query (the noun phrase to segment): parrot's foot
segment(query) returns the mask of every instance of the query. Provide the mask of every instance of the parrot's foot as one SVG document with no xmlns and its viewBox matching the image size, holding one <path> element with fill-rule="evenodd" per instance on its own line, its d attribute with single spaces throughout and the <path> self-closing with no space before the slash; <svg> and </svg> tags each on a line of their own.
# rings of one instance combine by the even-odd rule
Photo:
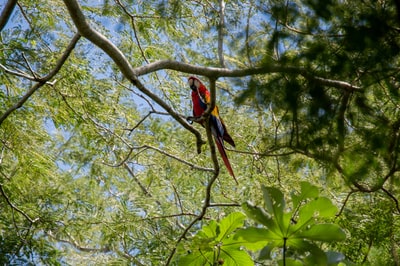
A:
<svg viewBox="0 0 400 266">
<path fill-rule="evenodd" d="M 197 122 L 199 123 L 203 120 L 202 116 L 188 116 L 186 119 L 189 124 L 193 124 L 193 122 Z"/>
</svg>

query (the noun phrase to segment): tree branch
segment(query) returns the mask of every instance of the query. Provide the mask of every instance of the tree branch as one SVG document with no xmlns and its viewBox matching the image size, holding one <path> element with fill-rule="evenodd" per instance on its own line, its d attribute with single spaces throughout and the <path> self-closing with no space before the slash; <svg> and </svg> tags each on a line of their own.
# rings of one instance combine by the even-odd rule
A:
<svg viewBox="0 0 400 266">
<path fill-rule="evenodd" d="M 0 32 L 1 32 L 7 23 L 14 9 L 17 4 L 17 0 L 9 0 L 4 7 L 4 8 L 1 14 L 0 15 Z"/>
<path fill-rule="evenodd" d="M 21 214 L 22 215 L 32 224 L 38 221 L 40 219 L 38 218 L 32 219 L 30 216 L 13 204 L 5 192 L 3 188 L 2 184 L 0 184 L 0 192 L 6 201 L 9 206 L 14 210 Z"/>
<path fill-rule="evenodd" d="M 225 4 L 224 0 L 219 0 L 219 16 L 218 35 L 218 52 L 219 62 L 221 67 L 225 68 L 225 64 L 223 52 L 223 44 L 225 28 Z"/>
<path fill-rule="evenodd" d="M 146 62 L 146 63 L 150 63 L 149 62 L 145 55 L 144 50 L 143 50 L 138 36 L 136 27 L 135 18 L 132 14 L 130 14 L 126 7 L 126 6 L 123 5 L 120 0 L 115 0 L 115 1 L 122 9 L 126 15 L 130 17 L 131 23 L 132 28 L 137 45 L 143 58 Z"/>
<path fill-rule="evenodd" d="M 149 197 L 152 198 L 153 196 L 146 188 L 136 176 L 133 171 L 125 161 L 123 164 L 123 165 L 125 169 L 126 169 L 133 179 L 139 186 L 144 194 Z M 161 205 L 159 201 L 156 201 L 158 205 Z"/>
<path fill-rule="evenodd" d="M 357 190 L 351 190 L 347 195 L 342 205 L 342 206 L 339 211 L 336 215 L 336 217 L 338 217 L 342 214 L 347 203 L 350 197 L 353 193 L 357 192 Z"/>
<path fill-rule="evenodd" d="M 23 96 L 22 96 L 20 100 L 7 110 L 0 118 L 0 126 L 6 118 L 13 112 L 19 108 L 22 107 L 25 102 L 40 88 L 44 85 L 57 74 L 71 53 L 79 39 L 80 39 L 80 34 L 78 33 L 74 35 L 74 36 L 64 52 L 61 57 L 57 62 L 53 70 L 44 77 L 40 77 L 33 79 L 38 82 Z"/>
<path fill-rule="evenodd" d="M 78 250 L 84 252 L 101 252 L 103 253 L 111 251 L 110 247 L 108 246 L 106 246 L 102 248 L 91 248 L 82 246 L 68 233 L 66 233 L 70 240 L 68 240 L 62 239 L 54 235 L 51 231 L 47 231 L 46 234 L 52 238 L 59 242 L 68 244 L 72 246 Z"/>
<path fill-rule="evenodd" d="M 397 210 L 400 215 L 400 209 L 399 202 L 395 196 L 390 192 L 386 189 L 382 187 L 381 190 L 385 192 L 394 202 Z"/>
<path fill-rule="evenodd" d="M 302 76 L 308 80 L 312 81 L 324 86 L 333 87 L 350 91 L 356 91 L 361 90 L 361 88 L 344 81 L 328 79 L 321 77 L 315 76 L 307 71 L 306 69 L 298 67 L 274 65 L 266 65 L 259 67 L 255 67 L 243 69 L 232 69 L 198 66 L 171 60 L 161 60 L 146 65 L 135 68 L 135 72 L 139 76 L 148 74 L 160 70 L 166 69 L 173 70 L 185 73 L 217 78 L 222 77 L 242 77 L 260 74 L 281 73 L 297 74 Z"/>
<path fill-rule="evenodd" d="M 36 81 L 38 80 L 37 77 L 31 76 L 28 74 L 18 69 L 16 70 L 12 70 L 1 64 L 0 65 L 0 70 L 1 68 L 4 72 L 12 75 L 21 77 L 32 81 Z M 47 82 L 48 85 L 54 85 L 53 83 Z"/>
</svg>

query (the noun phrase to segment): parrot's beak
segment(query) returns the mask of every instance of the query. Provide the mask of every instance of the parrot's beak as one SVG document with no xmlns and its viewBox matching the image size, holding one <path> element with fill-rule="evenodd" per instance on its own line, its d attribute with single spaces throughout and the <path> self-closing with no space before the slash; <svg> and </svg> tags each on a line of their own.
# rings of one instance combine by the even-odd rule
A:
<svg viewBox="0 0 400 266">
<path fill-rule="evenodd" d="M 193 91 L 197 91 L 197 88 L 196 83 L 198 83 L 194 78 L 190 78 L 188 82 L 190 87 Z"/>
</svg>

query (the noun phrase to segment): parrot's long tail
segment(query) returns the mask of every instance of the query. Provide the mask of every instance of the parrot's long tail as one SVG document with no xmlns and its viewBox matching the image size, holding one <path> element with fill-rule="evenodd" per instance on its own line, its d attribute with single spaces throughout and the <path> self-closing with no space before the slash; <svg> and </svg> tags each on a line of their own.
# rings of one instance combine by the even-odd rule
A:
<svg viewBox="0 0 400 266">
<path fill-rule="evenodd" d="M 224 147 L 222 138 L 218 137 L 214 137 L 216 145 L 220 153 L 225 165 L 228 170 L 229 173 L 233 178 L 235 180 L 236 184 L 239 184 L 234 174 L 232 167 L 228 158 Z"/>
</svg>

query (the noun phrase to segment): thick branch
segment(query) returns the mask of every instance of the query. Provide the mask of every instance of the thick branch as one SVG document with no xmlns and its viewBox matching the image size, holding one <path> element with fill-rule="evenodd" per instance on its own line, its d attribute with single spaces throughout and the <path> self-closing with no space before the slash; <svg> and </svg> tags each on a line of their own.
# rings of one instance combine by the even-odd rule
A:
<svg viewBox="0 0 400 266">
<path fill-rule="evenodd" d="M 37 83 L 16 103 L 5 112 L 0 118 L 0 126 L 4 120 L 13 112 L 19 108 L 23 106 L 23 105 L 38 89 L 44 85 L 57 74 L 71 53 L 79 39 L 80 39 L 80 34 L 78 33 L 76 34 L 75 34 L 68 46 L 61 57 L 57 62 L 56 65 L 51 72 L 46 75 L 45 77 L 41 78 L 36 78 Z"/>
<path fill-rule="evenodd" d="M 17 3 L 17 0 L 9 0 L 6 4 L 1 14 L 0 15 L 0 32 L 1 32 L 7 23 Z"/>
<path fill-rule="evenodd" d="M 317 83 L 321 85 L 352 91 L 360 90 L 361 88 L 344 81 L 328 79 L 315 76 L 307 71 L 308 70 L 299 67 L 272 65 L 266 65 L 258 67 L 243 69 L 232 69 L 198 66 L 171 60 L 161 60 L 134 69 L 138 76 L 145 75 L 163 69 L 168 69 L 190 74 L 193 74 L 216 78 L 221 77 L 242 77 L 260 74 L 277 73 L 282 73 L 297 74 L 302 76 L 309 80 Z"/>
<path fill-rule="evenodd" d="M 137 78 L 131 66 L 126 58 L 118 48 L 109 40 L 106 37 L 95 30 L 88 24 L 82 11 L 80 6 L 77 1 L 73 0 L 64 0 L 64 2 L 74 23 L 77 28 L 79 33 L 93 43 L 103 50 L 106 54 L 110 56 L 117 65 L 124 75 L 126 77 L 130 80 L 135 81 Z"/>
</svg>

